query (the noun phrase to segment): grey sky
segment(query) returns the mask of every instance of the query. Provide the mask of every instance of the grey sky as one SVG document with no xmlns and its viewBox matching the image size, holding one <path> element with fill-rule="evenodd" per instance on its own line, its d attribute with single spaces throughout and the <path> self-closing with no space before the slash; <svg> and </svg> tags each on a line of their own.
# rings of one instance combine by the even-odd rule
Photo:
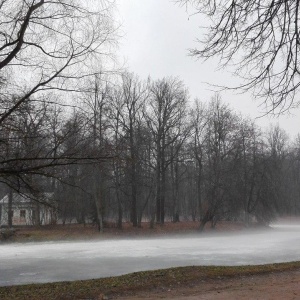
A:
<svg viewBox="0 0 300 300">
<path fill-rule="evenodd" d="M 126 65 L 130 71 L 134 72 L 144 79 L 149 75 L 155 79 L 170 76 L 178 76 L 186 85 L 190 92 L 191 101 L 197 97 L 203 101 L 209 101 L 214 94 L 211 88 L 206 82 L 217 85 L 225 85 L 234 86 L 238 85 L 239 80 L 231 75 L 230 70 L 223 70 L 217 71 L 217 60 L 211 60 L 204 62 L 188 56 L 188 49 L 198 46 L 196 39 L 204 32 L 198 27 L 206 21 L 199 15 L 195 15 L 190 17 L 183 7 L 180 7 L 170 0 L 118 0 L 118 14 L 120 18 L 124 35 L 120 42 L 120 56 L 126 60 Z M 265 110 L 264 106 L 259 107 L 260 102 L 252 100 L 250 94 L 244 94 L 240 95 L 232 92 L 221 93 L 222 101 L 227 103 L 238 112 L 253 119 L 262 116 Z M 274 124 L 278 123 L 292 137 L 300 132 L 300 109 L 294 109 L 289 116 L 285 115 L 278 118 L 265 117 L 257 119 L 257 124 L 263 127 L 267 127 L 271 122 Z"/>
</svg>

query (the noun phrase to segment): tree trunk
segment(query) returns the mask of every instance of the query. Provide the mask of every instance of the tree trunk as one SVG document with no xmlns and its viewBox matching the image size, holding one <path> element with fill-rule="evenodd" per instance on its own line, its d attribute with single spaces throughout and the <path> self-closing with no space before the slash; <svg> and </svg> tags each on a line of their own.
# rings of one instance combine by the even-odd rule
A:
<svg viewBox="0 0 300 300">
<path fill-rule="evenodd" d="M 97 219 L 98 231 L 101 233 L 103 233 L 103 219 L 101 210 L 101 206 L 100 204 L 101 200 L 97 197 L 98 198 L 95 198 L 96 211 L 97 215 Z"/>
<path fill-rule="evenodd" d="M 8 227 L 11 228 L 12 228 L 13 224 L 13 212 L 12 207 L 13 197 L 13 193 L 11 188 L 9 188 L 8 199 Z"/>
<path fill-rule="evenodd" d="M 40 210 L 40 206 L 38 202 L 36 202 L 35 205 L 36 214 L 35 215 L 35 219 L 34 221 L 36 226 L 40 226 L 41 225 Z"/>
<path fill-rule="evenodd" d="M 133 227 L 137 227 L 138 222 L 137 221 L 137 184 L 135 162 L 132 162 L 131 171 L 131 193 L 131 221 L 133 225 Z M 134 157 L 133 159 L 135 159 Z"/>
<path fill-rule="evenodd" d="M 161 172 L 160 163 L 159 161 L 157 165 L 156 176 L 156 212 L 156 223 L 160 224 L 161 222 Z"/>
<path fill-rule="evenodd" d="M 157 223 L 162 225 L 164 224 L 165 212 L 165 194 L 166 176 L 166 172 L 164 152 L 163 146 L 158 156 L 157 175 L 157 213 L 156 220 L 157 218 Z"/>
<path fill-rule="evenodd" d="M 209 210 L 208 209 L 200 222 L 200 224 L 199 231 L 201 232 L 203 231 L 206 224 L 208 222 L 212 219 L 211 214 Z"/>
<path fill-rule="evenodd" d="M 160 212 L 160 224 L 162 225 L 164 224 L 165 216 L 165 193 L 166 177 L 165 170 L 163 170 L 162 177 L 161 188 L 161 192 L 160 205 L 161 203 Z"/>
<path fill-rule="evenodd" d="M 117 227 L 118 229 L 122 229 L 122 221 L 123 215 L 122 204 L 120 198 L 118 194 L 118 190 L 117 192 L 117 196 L 118 206 L 118 218 Z"/>
<path fill-rule="evenodd" d="M 179 222 L 178 200 L 179 190 L 179 172 L 178 168 L 179 168 L 178 164 L 178 160 L 176 156 L 175 162 L 175 166 L 174 168 L 174 163 L 171 164 L 171 174 L 173 186 L 172 188 L 173 204 L 173 223 Z"/>
<path fill-rule="evenodd" d="M 98 229 L 98 230 L 101 234 L 103 231 L 103 225 L 102 206 L 102 190 L 100 184 L 101 186 L 102 175 L 101 177 L 100 172 L 96 172 L 98 171 L 96 167 L 94 170 L 93 179 L 93 190 L 94 188 L 93 195 L 96 208 L 96 214 Z"/>
<path fill-rule="evenodd" d="M 202 187 L 202 173 L 201 166 L 199 166 L 199 172 L 197 178 L 197 193 L 198 203 L 199 215 L 199 219 L 202 220 L 203 216 L 202 199 L 202 190 L 201 185 Z"/>
</svg>

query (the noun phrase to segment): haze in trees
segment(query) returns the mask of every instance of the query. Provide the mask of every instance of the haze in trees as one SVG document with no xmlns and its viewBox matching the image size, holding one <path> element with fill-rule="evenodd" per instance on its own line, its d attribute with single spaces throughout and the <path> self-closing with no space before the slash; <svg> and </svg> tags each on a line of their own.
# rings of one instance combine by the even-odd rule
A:
<svg viewBox="0 0 300 300">
<path fill-rule="evenodd" d="M 0 5 L 1 20 L 0 51 L 1 66 L 0 163 L 0 180 L 3 184 L 2 194 L 12 195 L 12 188 L 19 192 L 34 195 L 35 201 L 41 193 L 52 193 L 62 224 L 75 221 L 79 223 L 94 222 L 102 232 L 107 223 L 116 223 L 120 229 L 124 221 L 131 222 L 134 227 L 141 227 L 143 220 L 149 221 L 150 227 L 169 221 L 193 220 L 198 222 L 201 231 L 208 223 L 214 228 L 220 220 L 241 221 L 248 226 L 252 222 L 267 224 L 278 216 L 286 214 L 299 214 L 300 207 L 299 200 L 299 138 L 290 142 L 286 133 L 277 126 L 263 132 L 253 121 L 238 114 L 222 102 L 220 95 L 204 101 L 190 99 L 188 90 L 183 81 L 175 77 L 142 80 L 135 74 L 126 71 L 109 77 L 103 63 L 109 55 L 114 36 L 114 28 L 110 1 L 101 1 L 98 5 L 88 6 L 89 2 L 71 1 L 19 1 L 1 0 Z M 215 2 L 193 2 L 201 10 L 206 9 L 214 15 L 220 8 L 211 5 Z M 215 55 L 220 52 L 207 46 L 206 50 L 194 55 Z M 272 97 L 283 96 L 282 92 L 273 90 Z M 62 96 L 66 94 L 67 106 L 61 105 Z M 10 196 L 9 210 L 13 210 L 12 196 Z M 223 55 L 232 48 L 229 44 Z M 9 217 L 9 226 L 14 225 Z M 222 32 L 216 31 L 215 38 Z"/>
<path fill-rule="evenodd" d="M 112 46 L 115 41 L 115 29 L 112 10 L 114 1 L 100 1 L 96 4 L 92 1 L 22 1 L 0 0 L 0 7 L 0 101 L 1 105 L 0 112 L 1 146 L 6 149 L 6 155 L 2 156 L 0 163 L 0 171 L 1 181 L 18 190 L 23 186 L 35 188 L 27 178 L 36 174 L 50 176 L 49 167 L 75 163 L 81 158 L 76 151 L 63 151 L 61 145 L 71 131 L 58 129 L 59 116 L 62 112 L 59 106 L 64 105 L 70 105 L 71 98 L 70 93 L 77 93 L 84 88 L 85 79 L 99 72 L 101 66 L 101 72 L 108 71 L 107 66 L 112 57 Z M 21 145 L 20 136 L 25 137 L 26 148 Z"/>
</svg>

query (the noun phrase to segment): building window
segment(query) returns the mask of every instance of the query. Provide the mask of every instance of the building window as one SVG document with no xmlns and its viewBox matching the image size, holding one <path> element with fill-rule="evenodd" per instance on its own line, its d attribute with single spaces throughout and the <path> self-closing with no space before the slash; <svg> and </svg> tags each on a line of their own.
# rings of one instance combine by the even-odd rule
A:
<svg viewBox="0 0 300 300">
<path fill-rule="evenodd" d="M 26 210 L 20 210 L 20 218 L 24 218 L 25 220 L 26 214 Z"/>
</svg>

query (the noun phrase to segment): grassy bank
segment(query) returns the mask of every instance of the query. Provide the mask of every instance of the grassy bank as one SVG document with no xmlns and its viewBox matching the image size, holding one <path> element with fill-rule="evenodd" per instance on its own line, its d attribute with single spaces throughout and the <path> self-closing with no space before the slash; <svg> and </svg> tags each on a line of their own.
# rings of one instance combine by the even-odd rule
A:
<svg viewBox="0 0 300 300">
<path fill-rule="evenodd" d="M 48 300 L 58 299 L 63 300 L 72 299 L 101 299 L 101 295 L 113 295 L 126 293 L 133 293 L 134 291 L 149 290 L 155 288 L 166 288 L 196 283 L 205 280 L 221 279 L 226 277 L 241 276 L 248 276 L 273 272 L 280 272 L 294 270 L 300 268 L 300 262 L 292 262 L 286 263 L 252 266 L 224 267 L 212 266 L 184 267 L 153 271 L 139 272 L 121 276 L 91 280 L 42 284 L 36 284 L 4 287 L 0 287 L 0 300 L 22 300 L 26 299 L 35 300 Z"/>
</svg>

